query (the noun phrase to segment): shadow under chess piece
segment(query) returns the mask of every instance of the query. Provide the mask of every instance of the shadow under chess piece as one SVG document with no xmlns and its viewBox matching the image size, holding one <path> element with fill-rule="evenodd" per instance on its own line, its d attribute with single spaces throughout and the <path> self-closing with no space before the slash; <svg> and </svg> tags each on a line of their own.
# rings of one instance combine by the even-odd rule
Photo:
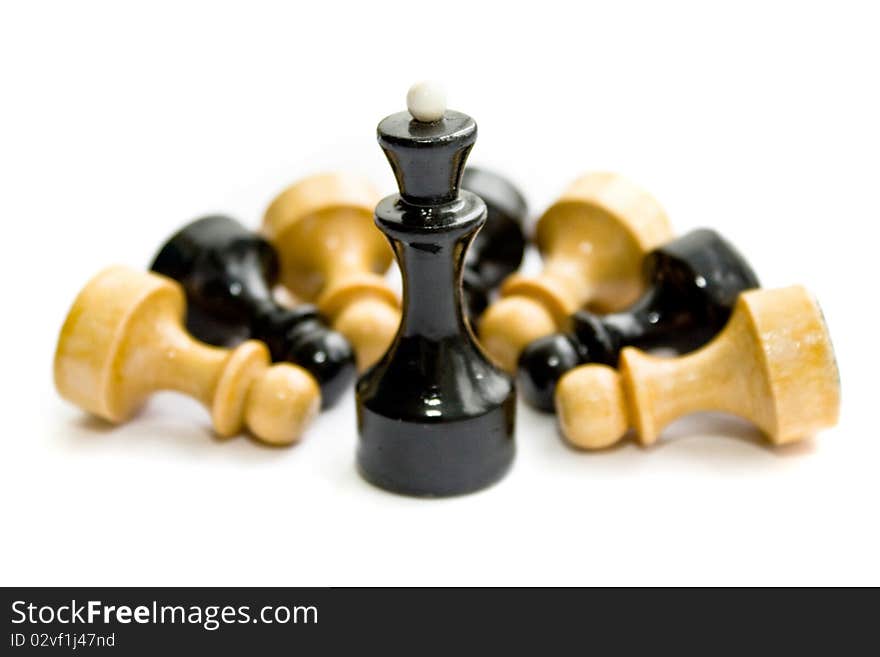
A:
<svg viewBox="0 0 880 657">
<path fill-rule="evenodd" d="M 62 397 L 85 410 L 112 423 L 121 423 L 133 416 L 151 392 L 173 389 L 195 398 L 210 409 L 213 427 L 220 436 L 238 435 L 244 426 L 261 441 L 278 446 L 295 442 L 320 409 L 320 393 L 317 384 L 306 371 L 290 363 L 270 366 L 268 350 L 260 341 L 246 341 L 233 350 L 210 346 L 193 339 L 182 327 L 185 302 L 181 286 L 166 277 L 118 266 L 106 269 L 93 278 L 78 295 L 60 332 L 54 362 L 55 385 Z"/>
<path fill-rule="evenodd" d="M 581 364 L 596 363 L 617 366 L 620 349 L 626 346 L 648 349 L 666 348 L 679 353 L 692 351 L 710 340 L 725 326 L 740 292 L 759 287 L 759 281 L 746 260 L 731 244 L 713 230 L 698 228 L 649 253 L 644 262 L 644 277 L 650 287 L 630 308 L 613 314 L 599 315 L 580 310 L 571 317 L 572 332 L 545 336 L 531 343 L 523 350 L 518 363 L 518 386 L 523 397 L 534 407 L 547 411 L 553 411 L 556 384 L 565 373 Z"/>
<path fill-rule="evenodd" d="M 681 416 L 700 411 L 721 411 L 747 419 L 757 426 L 775 446 L 799 441 L 837 422 L 840 400 L 839 377 L 832 346 L 820 309 L 810 294 L 799 286 L 778 289 L 749 291 L 740 295 L 728 324 L 714 340 L 695 352 L 676 358 L 655 357 L 628 346 L 621 352 L 619 372 L 605 365 L 584 365 L 570 371 L 559 382 L 555 399 L 562 434 L 575 446 L 588 449 L 604 448 L 618 442 L 630 427 L 642 445 L 654 444 L 664 427 Z"/>
<path fill-rule="evenodd" d="M 216 345 L 231 345 L 245 338 L 261 340 L 268 346 L 273 360 L 291 362 L 304 368 L 315 378 L 321 389 L 322 404 L 326 407 L 332 405 L 348 387 L 355 377 L 354 353 L 345 337 L 325 325 L 314 306 L 303 304 L 291 309 L 283 307 L 274 299 L 272 292 L 278 278 L 278 258 L 272 246 L 262 238 L 227 216 L 207 216 L 192 222 L 181 229 L 164 244 L 151 266 L 152 270 L 176 280 L 183 286 L 187 299 L 186 327 L 197 338 Z"/>
<path fill-rule="evenodd" d="M 506 473 L 514 459 L 515 390 L 511 378 L 492 364 L 480 349 L 466 320 L 460 282 L 465 251 L 486 217 L 486 204 L 476 195 L 459 189 L 466 158 L 476 139 L 477 125 L 467 114 L 441 108 L 435 121 L 420 121 L 413 117 L 420 114 L 411 107 L 409 112 L 399 112 L 380 121 L 377 136 L 397 179 L 400 193 L 384 198 L 375 209 L 376 223 L 391 241 L 403 274 L 404 306 L 402 324 L 389 350 L 374 367 L 361 376 L 356 388 L 359 440 L 357 459 L 360 472 L 370 483 L 400 493 L 423 496 L 448 496 L 471 492 L 492 484 Z"/>
<path fill-rule="evenodd" d="M 486 222 L 476 235 L 466 254 L 463 281 L 464 297 L 469 317 L 474 321 L 483 313 L 488 305 L 491 292 L 508 276 L 518 270 L 522 262 L 526 244 L 524 228 L 528 210 L 526 202 L 521 192 L 506 178 L 489 170 L 468 166 L 462 176 L 461 188 L 477 195 L 483 200 L 487 208 Z"/>
<path fill-rule="evenodd" d="M 332 327 L 346 337 L 354 348 L 358 369 L 362 371 L 377 361 L 390 344 L 400 324 L 400 300 L 383 277 L 392 262 L 392 253 L 387 240 L 373 223 L 373 210 L 380 197 L 369 183 L 354 175 L 333 173 L 312 176 L 299 181 L 281 193 L 271 204 L 264 215 L 263 231 L 278 252 L 281 264 L 281 282 L 298 298 L 315 303 L 322 315 L 328 318 Z"/>
<path fill-rule="evenodd" d="M 493 358 L 507 371 L 514 372 L 520 352 L 529 343 L 539 338 L 568 328 L 568 319 L 576 311 L 587 305 L 604 312 L 622 309 L 632 303 L 642 291 L 641 267 L 644 254 L 671 239 L 671 230 L 665 212 L 651 196 L 622 177 L 608 173 L 591 173 L 576 180 L 542 216 L 536 226 L 535 241 L 544 256 L 544 270 L 536 276 L 513 275 L 506 279 L 501 288 L 502 297 L 490 306 L 479 321 L 479 332 L 482 344 Z"/>
</svg>

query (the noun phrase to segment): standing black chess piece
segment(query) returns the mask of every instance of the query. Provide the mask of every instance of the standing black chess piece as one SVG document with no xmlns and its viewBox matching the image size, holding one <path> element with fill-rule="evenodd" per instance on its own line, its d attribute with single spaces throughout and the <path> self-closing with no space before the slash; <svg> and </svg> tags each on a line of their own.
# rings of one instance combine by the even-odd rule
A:
<svg viewBox="0 0 880 657">
<path fill-rule="evenodd" d="M 486 223 L 473 240 L 466 254 L 463 280 L 464 298 L 470 319 L 474 320 L 481 315 L 488 305 L 490 293 L 509 275 L 519 269 L 523 258 L 526 244 L 524 225 L 527 215 L 527 204 L 522 194 L 509 180 L 498 174 L 484 169 L 468 166 L 462 176 L 461 188 L 476 194 L 485 202 L 487 209 Z"/>
<path fill-rule="evenodd" d="M 355 377 L 354 352 L 345 337 L 325 326 L 314 305 L 300 305 L 292 309 L 283 307 L 273 298 L 272 291 L 278 276 L 278 259 L 274 249 L 268 242 L 227 216 L 208 216 L 189 223 L 167 241 L 154 260 L 151 270 L 181 282 L 187 297 L 187 328 L 195 337 L 212 344 L 225 346 L 245 338 L 254 338 L 266 343 L 274 360 L 296 363 L 312 374 L 321 388 L 322 404 L 325 408 L 334 403 Z"/>
<path fill-rule="evenodd" d="M 485 204 L 476 194 L 459 190 L 465 160 L 476 139 L 477 125 L 471 117 L 448 109 L 434 122 L 417 121 L 409 111 L 387 116 L 378 126 L 378 139 L 394 171 L 400 192 L 383 199 L 376 208 L 376 224 L 390 239 L 403 274 L 403 315 L 400 330 L 385 356 L 361 377 L 356 387 L 359 439 L 357 459 L 360 472 L 368 481 L 395 492 L 423 496 L 448 496 L 479 490 L 504 476 L 514 457 L 515 390 L 512 379 L 493 365 L 478 346 L 464 315 L 461 280 L 466 250 L 486 216 Z"/>
<path fill-rule="evenodd" d="M 517 381 L 524 398 L 537 409 L 553 411 L 556 383 L 566 372 L 583 363 L 599 363 L 616 367 L 620 350 L 628 345 L 643 349 L 667 348 L 679 353 L 691 351 L 709 342 L 726 324 L 738 295 L 745 290 L 759 287 L 759 281 L 748 263 L 734 247 L 713 230 L 699 228 L 649 253 L 644 262 L 645 279 L 650 282 L 647 291 L 627 310 L 600 316 L 581 310 L 571 317 L 572 331 L 543 337 L 529 344 L 519 357 Z"/>
</svg>

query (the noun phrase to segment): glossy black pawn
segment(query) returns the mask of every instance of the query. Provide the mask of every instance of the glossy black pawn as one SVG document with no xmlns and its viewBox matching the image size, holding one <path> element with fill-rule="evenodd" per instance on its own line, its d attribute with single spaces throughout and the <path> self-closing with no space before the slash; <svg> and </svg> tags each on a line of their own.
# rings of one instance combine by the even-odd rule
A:
<svg viewBox="0 0 880 657">
<path fill-rule="evenodd" d="M 224 216 L 207 216 L 189 224 L 166 241 L 150 268 L 181 283 L 187 296 L 187 328 L 195 337 L 211 344 L 225 346 L 251 337 L 266 343 L 274 360 L 295 363 L 311 373 L 320 386 L 323 407 L 331 406 L 347 388 L 356 375 L 353 350 L 345 338 L 325 325 L 313 305 L 301 305 L 291 309 L 280 306 L 271 295 L 278 276 L 278 259 L 273 247 L 266 241 L 231 218 Z"/>
<path fill-rule="evenodd" d="M 521 192 L 506 178 L 488 170 L 469 166 L 462 175 L 461 188 L 479 196 L 486 203 L 487 211 L 486 222 L 473 240 L 466 254 L 463 283 L 465 301 L 469 317 L 473 320 L 480 316 L 489 304 L 490 294 L 509 275 L 518 270 L 522 262 L 526 245 L 524 226 L 527 215 L 527 204 Z"/>
<path fill-rule="evenodd" d="M 616 367 L 621 349 L 630 345 L 644 350 L 664 348 L 681 354 L 699 348 L 711 340 L 726 324 L 738 295 L 745 290 L 759 287 L 759 281 L 748 263 L 734 247 L 713 230 L 697 229 L 646 255 L 644 269 L 649 288 L 632 306 L 621 312 L 603 315 L 580 311 L 572 316 L 572 332 L 565 334 L 554 334 L 534 341 L 519 355 L 517 380 L 523 398 L 540 410 L 553 411 L 556 383 L 566 372 L 584 363 L 599 363 Z"/>
<path fill-rule="evenodd" d="M 492 484 L 506 473 L 514 457 L 515 390 L 512 379 L 493 365 L 478 346 L 464 315 L 461 280 L 466 250 L 486 217 L 486 205 L 476 194 L 459 190 L 464 162 L 476 139 L 476 122 L 464 114 L 447 110 L 443 118 L 433 123 L 418 122 L 406 111 L 387 117 L 378 126 L 378 139 L 396 175 L 400 193 L 384 198 L 376 208 L 376 224 L 390 239 L 403 274 L 403 312 L 400 330 L 385 356 L 361 377 L 356 387 L 359 439 L 357 459 L 360 472 L 370 482 L 395 492 L 421 496 L 448 496 L 471 492 Z"/>
</svg>

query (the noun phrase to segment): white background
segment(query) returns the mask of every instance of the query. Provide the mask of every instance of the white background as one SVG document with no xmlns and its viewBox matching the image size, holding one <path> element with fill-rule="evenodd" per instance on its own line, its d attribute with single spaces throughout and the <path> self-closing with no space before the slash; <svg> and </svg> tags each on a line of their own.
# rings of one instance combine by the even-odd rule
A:
<svg viewBox="0 0 880 657">
<path fill-rule="evenodd" d="M 880 20 L 872 3 L 627 3 L 325 2 L 184 3 L 6 2 L 0 12 L 0 217 L 3 223 L 3 417 L 0 498 L 1 584 L 185 585 L 540 584 L 880 584 L 880 436 L 877 427 L 877 225 L 880 218 Z M 390 194 L 394 181 L 373 136 L 379 118 L 403 108 L 407 85 L 426 76 L 446 82 L 450 105 L 477 118 L 481 133 L 470 162 L 499 169 L 523 186 L 535 216 L 577 175 L 590 170 L 619 170 L 648 189 L 665 205 L 678 233 L 703 225 L 717 227 L 747 255 L 767 288 L 802 282 L 820 298 L 835 343 L 844 388 L 841 423 L 812 441 L 780 451 L 766 448 L 754 431 L 730 419 L 700 418 L 675 424 L 652 450 L 629 444 L 600 454 L 578 453 L 562 444 L 552 419 L 519 407 L 518 458 L 510 476 L 486 492 L 451 500 L 429 501 L 392 496 L 361 482 L 353 467 L 355 441 L 353 395 L 318 419 L 299 446 L 284 450 L 264 449 L 244 436 L 223 443 L 211 437 L 207 415 L 197 404 L 168 393 L 158 395 L 130 425 L 110 430 L 62 401 L 52 388 L 51 363 L 57 332 L 77 291 L 96 271 L 113 262 L 145 268 L 162 241 L 180 224 L 208 212 L 227 211 L 255 227 L 273 195 L 301 175 L 335 168 L 361 172 Z"/>
</svg>

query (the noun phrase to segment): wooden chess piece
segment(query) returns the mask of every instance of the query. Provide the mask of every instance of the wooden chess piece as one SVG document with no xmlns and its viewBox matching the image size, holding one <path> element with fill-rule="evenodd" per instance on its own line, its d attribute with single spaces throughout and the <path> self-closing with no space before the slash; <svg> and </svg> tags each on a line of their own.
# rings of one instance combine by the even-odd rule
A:
<svg viewBox="0 0 880 657">
<path fill-rule="evenodd" d="M 584 365 L 570 371 L 558 383 L 556 397 L 557 413 L 563 435 L 574 445 L 592 450 L 616 444 L 630 427 L 642 445 L 654 444 L 663 428 L 680 416 L 699 411 L 727 412 L 752 421 L 775 446 L 798 441 L 836 423 L 840 404 L 839 377 L 832 346 L 821 311 L 812 296 L 801 286 L 778 289 L 749 291 L 740 295 L 728 324 L 716 338 L 700 349 L 685 356 L 670 358 L 652 356 L 630 346 L 621 351 L 619 372 L 605 365 Z"/>
<path fill-rule="evenodd" d="M 193 336 L 210 344 L 227 347 L 249 337 L 266 342 L 273 360 L 291 362 L 304 368 L 315 378 L 321 389 L 322 402 L 325 407 L 333 404 L 348 387 L 355 377 L 354 355 L 350 344 L 341 334 L 328 328 L 323 322 L 314 306 L 302 303 L 294 308 L 281 307 L 271 293 L 278 279 L 279 264 L 275 251 L 268 242 L 227 216 L 207 216 L 192 222 L 181 229 L 163 245 L 151 266 L 151 270 L 174 279 L 183 286 L 187 300 L 186 327 Z"/>
<path fill-rule="evenodd" d="M 568 319 L 576 311 L 587 305 L 603 312 L 621 309 L 632 303 L 642 291 L 641 265 L 645 253 L 671 239 L 671 230 L 665 212 L 651 196 L 622 177 L 611 173 L 591 173 L 576 180 L 537 222 L 534 239 L 544 258 L 544 270 L 537 276 L 511 275 L 500 288 L 502 297 L 490 306 L 479 322 L 479 332 L 482 344 L 497 363 L 510 372 L 514 372 L 520 352 L 527 344 L 543 336 L 568 329 Z"/>
<path fill-rule="evenodd" d="M 620 350 L 627 345 L 645 350 L 663 348 L 682 353 L 694 350 L 710 340 L 725 326 L 740 292 L 759 287 L 758 279 L 743 256 L 716 231 L 698 228 L 648 253 L 644 263 L 644 277 L 648 285 L 645 292 L 633 305 L 618 313 L 599 315 L 582 310 L 575 312 L 570 321 L 573 329 L 568 333 L 557 333 L 539 338 L 524 349 L 519 358 L 517 378 L 519 391 L 529 403 L 542 410 L 553 411 L 556 384 L 565 373 L 581 364 L 596 363 L 616 367 Z"/>
<path fill-rule="evenodd" d="M 465 160 L 476 139 L 477 126 L 473 119 L 462 113 L 435 107 L 428 113 L 410 103 L 409 110 L 386 117 L 378 125 L 378 139 L 396 176 L 400 192 L 383 199 L 376 208 L 376 224 L 389 237 L 403 273 L 404 307 L 401 328 L 388 351 L 374 367 L 361 376 L 356 387 L 359 439 L 357 459 L 360 472 L 367 480 L 383 488 L 410 495 L 441 496 L 464 494 L 487 486 L 504 476 L 514 457 L 515 390 L 511 378 L 493 365 L 477 344 L 465 316 L 460 282 L 465 251 L 486 217 L 486 205 L 477 195 L 459 189 Z"/>
<path fill-rule="evenodd" d="M 281 264 L 281 283 L 300 299 L 315 303 L 334 329 L 346 337 L 355 350 L 358 369 L 363 370 L 377 361 L 390 344 L 400 324 L 400 300 L 382 276 L 392 264 L 392 252 L 386 239 L 373 223 L 373 210 L 380 196 L 369 183 L 354 175 L 333 173 L 317 175 L 301 180 L 284 191 L 273 201 L 265 213 L 263 231 L 278 251 Z"/>
<path fill-rule="evenodd" d="M 289 364 L 269 365 L 268 349 L 259 341 L 246 341 L 232 351 L 197 342 L 183 329 L 184 293 L 178 284 L 165 277 L 119 266 L 107 268 L 91 280 L 77 297 L 60 332 L 54 363 L 55 385 L 62 396 L 76 405 L 114 424 L 128 420 L 151 393 L 160 390 L 176 390 L 197 399 L 210 409 L 214 430 L 223 437 L 238 434 L 245 425 L 255 437 L 272 445 L 285 445 L 295 442 L 320 409 L 320 391 L 314 379 L 301 368 Z"/>
<path fill-rule="evenodd" d="M 498 287 L 505 278 L 518 270 L 523 259 L 526 244 L 525 225 L 528 209 L 522 193 L 505 177 L 486 169 L 468 166 L 462 176 L 461 188 L 477 195 L 483 200 L 487 208 L 486 223 L 476 235 L 467 252 L 464 266 L 463 287 L 466 306 L 471 319 L 475 320 L 486 310 L 491 292 Z"/>
</svg>

